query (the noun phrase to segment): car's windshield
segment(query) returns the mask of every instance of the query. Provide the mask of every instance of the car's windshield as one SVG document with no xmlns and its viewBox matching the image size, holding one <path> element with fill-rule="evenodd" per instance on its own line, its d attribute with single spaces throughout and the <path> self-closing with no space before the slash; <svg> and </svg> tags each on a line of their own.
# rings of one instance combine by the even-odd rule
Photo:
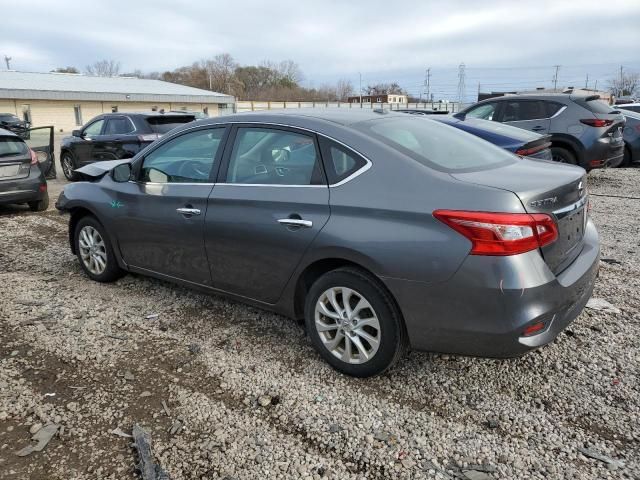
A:
<svg viewBox="0 0 640 480">
<path fill-rule="evenodd" d="M 19 155 L 25 154 L 28 152 L 28 148 L 24 141 L 11 137 L 0 137 L 0 157 Z"/>
<path fill-rule="evenodd" d="M 396 117 L 363 122 L 354 126 L 362 132 L 380 140 L 416 160 L 422 164 L 438 170 L 450 172 L 472 171 L 492 168 L 518 161 L 517 157 L 496 146 L 465 132 L 429 119 L 423 116 L 408 116 L 404 118 Z"/>
<path fill-rule="evenodd" d="M 19 119 L 17 116 L 10 114 L 0 114 L 0 121 L 19 121 Z"/>
</svg>

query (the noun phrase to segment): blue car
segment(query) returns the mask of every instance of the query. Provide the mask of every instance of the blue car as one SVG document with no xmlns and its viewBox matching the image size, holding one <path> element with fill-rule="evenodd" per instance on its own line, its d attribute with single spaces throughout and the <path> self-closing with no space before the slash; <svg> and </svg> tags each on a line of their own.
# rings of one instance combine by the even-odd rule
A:
<svg viewBox="0 0 640 480">
<path fill-rule="evenodd" d="M 417 115 L 429 115 L 431 119 L 444 123 L 467 132 L 518 155 L 547 160 L 553 160 L 550 148 L 551 144 L 549 135 L 542 135 L 522 129 L 499 123 L 470 117 L 461 119 L 448 115 L 438 115 L 433 112 L 418 110 L 402 110 L 402 112 Z"/>
</svg>

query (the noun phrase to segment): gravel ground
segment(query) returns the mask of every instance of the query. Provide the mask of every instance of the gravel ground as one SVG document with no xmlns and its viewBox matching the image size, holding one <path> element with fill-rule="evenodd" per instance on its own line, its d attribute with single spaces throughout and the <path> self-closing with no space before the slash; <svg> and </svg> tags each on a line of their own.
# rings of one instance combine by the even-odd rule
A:
<svg viewBox="0 0 640 480">
<path fill-rule="evenodd" d="M 136 454 L 125 436 L 137 422 L 151 433 L 155 458 L 173 479 L 232 478 L 358 479 L 363 478 L 514 479 L 581 479 L 640 478 L 640 326 L 638 289 L 640 285 L 640 169 L 594 171 L 588 179 L 592 196 L 593 215 L 601 233 L 603 260 L 594 296 L 612 304 L 603 311 L 588 308 L 554 343 L 517 360 L 491 360 L 414 352 L 387 375 L 361 381 L 333 372 L 314 352 L 301 326 L 283 317 L 132 274 L 108 286 L 88 281 L 70 252 L 66 236 L 66 219 L 52 210 L 38 215 L 23 209 L 0 209 L 0 479 L 135 479 Z M 48 433 L 56 432 L 44 449 L 22 457 L 15 454 Z"/>
</svg>

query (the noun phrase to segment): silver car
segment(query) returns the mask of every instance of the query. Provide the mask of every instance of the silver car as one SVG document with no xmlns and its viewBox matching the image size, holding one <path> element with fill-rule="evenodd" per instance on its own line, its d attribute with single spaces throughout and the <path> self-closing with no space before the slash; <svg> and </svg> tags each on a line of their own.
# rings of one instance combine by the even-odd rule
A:
<svg viewBox="0 0 640 480">
<path fill-rule="evenodd" d="M 521 158 L 469 134 L 425 117 L 385 112 L 329 109 L 322 111 L 248 113 L 201 120 L 175 130 L 130 159 L 96 163 L 78 170 L 84 181 L 66 186 L 56 205 L 59 210 L 70 213 L 70 244 L 84 271 L 93 281 L 110 282 L 130 271 L 221 294 L 304 321 L 311 340 L 322 358 L 343 373 L 363 377 L 378 374 L 392 366 L 409 349 L 495 357 L 514 357 L 550 342 L 580 313 L 591 294 L 598 267 L 599 237 L 588 213 L 585 171 L 579 167 Z"/>
</svg>

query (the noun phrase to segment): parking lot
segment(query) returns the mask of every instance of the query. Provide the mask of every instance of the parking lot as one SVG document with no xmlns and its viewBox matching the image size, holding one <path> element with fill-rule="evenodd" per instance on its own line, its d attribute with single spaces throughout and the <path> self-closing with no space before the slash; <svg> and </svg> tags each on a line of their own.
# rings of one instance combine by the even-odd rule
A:
<svg viewBox="0 0 640 480">
<path fill-rule="evenodd" d="M 156 458 L 173 479 L 218 478 L 308 478 L 571 479 L 640 478 L 640 299 L 640 169 L 617 169 L 592 172 L 589 176 L 592 212 L 602 240 L 602 260 L 594 298 L 607 301 L 600 309 L 588 308 L 554 343 L 516 360 L 492 360 L 412 352 L 397 368 L 380 377 L 360 381 L 335 372 L 316 355 L 301 326 L 285 318 L 220 298 L 204 295 L 156 280 L 130 274 L 112 285 L 89 282 L 68 247 L 67 220 L 52 208 L 40 214 L 9 206 L 0 209 L 0 297 L 0 479 L 133 478 L 136 457 L 127 437 L 135 423 L 150 429 Z M 17 456 L 40 425 L 52 422 L 62 428 L 43 451 Z M 65 182 L 50 182 L 52 201 Z"/>
</svg>

